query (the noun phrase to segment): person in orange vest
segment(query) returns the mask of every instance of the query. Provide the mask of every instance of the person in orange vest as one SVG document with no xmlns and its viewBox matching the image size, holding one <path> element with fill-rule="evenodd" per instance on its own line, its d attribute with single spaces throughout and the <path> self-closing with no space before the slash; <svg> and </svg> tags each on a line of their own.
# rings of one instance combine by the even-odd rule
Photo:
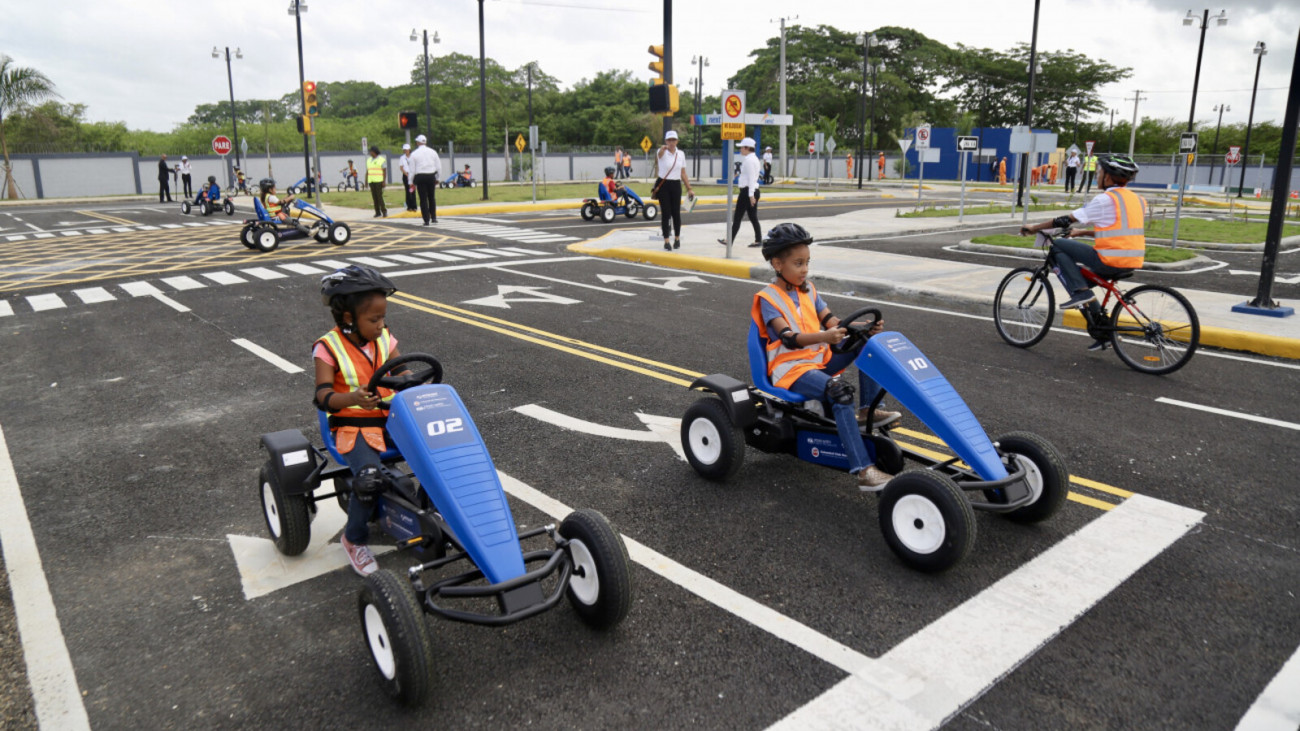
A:
<svg viewBox="0 0 1300 731">
<path fill-rule="evenodd" d="M 1056 162 L 1052 162 L 1049 167 L 1049 184 L 1054 185 L 1056 184 L 1058 171 L 1058 165 Z"/>
<path fill-rule="evenodd" d="M 621 147 L 616 147 L 615 156 L 615 163 L 614 167 L 616 173 L 615 178 L 621 178 L 623 174 L 623 161 L 625 154 Z"/>
<path fill-rule="evenodd" d="M 388 360 L 398 357 L 397 340 L 385 326 L 387 297 L 397 291 L 391 280 L 371 268 L 352 265 L 325 275 L 321 281 L 321 298 L 329 308 L 336 326 L 314 342 L 312 351 L 315 371 L 315 406 L 328 414 L 328 422 L 337 449 L 354 475 L 342 543 L 354 571 L 363 576 L 371 575 L 378 567 L 368 545 L 369 530 L 368 523 L 374 510 L 373 497 L 383 488 L 380 455 L 388 448 L 381 419 L 387 418 L 393 391 L 381 387 L 372 392 L 366 389 L 374 372 Z"/>
<path fill-rule="evenodd" d="M 998 180 L 1000 184 L 1005 185 L 1007 181 L 1006 172 L 1006 158 L 1004 155 L 1001 159 L 998 165 Z"/>
<path fill-rule="evenodd" d="M 846 155 L 846 177 L 851 180 L 853 177 L 853 171 L 854 159 L 851 152 Z"/>
<path fill-rule="evenodd" d="M 832 354 L 830 346 L 841 343 L 848 333 L 808 280 L 809 248 L 814 239 L 803 227 L 793 223 L 781 223 L 770 230 L 762 243 L 763 256 L 773 268 L 776 279 L 754 296 L 750 316 L 761 335 L 767 358 L 767 376 L 775 387 L 787 389 L 830 407 L 856 484 L 863 491 L 879 491 L 893 476 L 875 466 L 874 444 L 863 438 L 860 422 L 866 420 L 866 413 L 855 409 L 854 388 L 839 377 L 857 356 L 866 341 L 842 353 Z M 881 388 L 860 370 L 858 376 L 859 405 L 869 405 Z M 876 410 L 873 427 L 898 421 L 901 413 Z M 883 323 L 878 322 L 868 335 L 880 333 Z"/>
<path fill-rule="evenodd" d="M 624 179 L 629 179 L 632 172 L 632 162 L 633 160 L 631 152 L 624 152 L 623 159 L 623 164 L 622 175 Z"/>
<path fill-rule="evenodd" d="M 1040 180 L 1041 166 L 1035 166 L 1030 169 L 1030 185 L 1035 186 L 1039 185 Z"/>
<path fill-rule="evenodd" d="M 886 178 L 886 160 L 885 155 L 882 150 L 879 155 L 877 163 L 878 167 L 878 179 L 883 180 Z"/>
<path fill-rule="evenodd" d="M 1126 187 L 1138 172 L 1138 165 L 1127 155 L 1113 154 L 1099 158 L 1098 186 L 1102 191 L 1083 207 L 1071 213 L 1043 223 L 1022 227 L 1021 234 L 1027 235 L 1053 227 L 1061 228 L 1070 227 L 1067 238 L 1056 239 L 1051 255 L 1055 269 L 1071 297 L 1060 306 L 1064 309 L 1090 305 L 1100 311 L 1096 304 L 1096 296 L 1078 269 L 1081 264 L 1102 278 L 1112 278 L 1143 265 L 1145 250 L 1144 224 L 1147 207 L 1146 201 Z M 1096 340 L 1088 350 L 1103 350 L 1109 341 Z M 1079 237 L 1094 237 L 1094 246 L 1075 240 Z M 1075 223 L 1094 226 L 1091 230 L 1071 227 Z"/>
</svg>

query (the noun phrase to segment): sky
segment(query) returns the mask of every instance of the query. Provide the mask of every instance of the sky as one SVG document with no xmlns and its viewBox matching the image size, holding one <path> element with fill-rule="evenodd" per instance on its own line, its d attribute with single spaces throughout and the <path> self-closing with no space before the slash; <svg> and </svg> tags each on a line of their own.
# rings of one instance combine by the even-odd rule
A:
<svg viewBox="0 0 1300 731">
<path fill-rule="evenodd" d="M 296 31 L 288 0 L 224 0 L 218 4 L 128 0 L 68 0 L 52 5 L 26 0 L 6 0 L 0 23 L 0 52 L 47 74 L 65 101 L 85 104 L 90 121 L 124 121 L 130 128 L 168 131 L 185 120 L 197 105 L 228 99 L 224 59 L 211 58 L 212 46 L 242 48 L 243 58 L 232 63 L 235 98 L 272 98 L 297 89 Z M 1034 0 L 923 0 L 914 4 L 873 0 L 749 0 L 744 3 L 678 0 L 673 7 L 674 81 L 682 88 L 695 75 L 691 57 L 705 55 L 704 84 L 713 94 L 750 61 L 749 53 L 779 34 L 779 17 L 791 25 L 829 25 L 854 32 L 888 26 L 910 27 L 940 42 L 1004 50 L 1031 39 Z M 1134 71 L 1130 78 L 1101 90 L 1102 101 L 1117 110 L 1116 119 L 1132 118 L 1134 89 L 1142 89 L 1139 116 L 1188 119 L 1203 5 L 1195 6 L 1196 26 L 1181 24 L 1190 6 L 1174 0 L 1044 0 L 1037 41 L 1044 50 L 1072 49 Z M 606 68 L 625 69 L 650 80 L 648 45 L 662 43 L 663 19 L 661 2 L 628 3 L 605 0 L 484 0 L 487 55 L 512 69 L 533 61 L 567 87 Z M 413 27 L 437 33 L 441 40 L 429 54 L 478 54 L 478 3 L 473 0 L 444 0 L 421 3 L 397 0 L 307 0 L 302 25 L 306 77 L 319 81 L 366 80 L 389 86 L 406 83 L 421 45 L 408 40 Z M 1210 23 L 1195 112 L 1198 122 L 1216 120 L 1215 105 L 1225 104 L 1224 124 L 1247 121 L 1258 41 L 1266 43 L 1255 120 L 1282 121 L 1300 24 L 1300 2 L 1294 0 L 1221 0 L 1229 24 Z"/>
</svg>

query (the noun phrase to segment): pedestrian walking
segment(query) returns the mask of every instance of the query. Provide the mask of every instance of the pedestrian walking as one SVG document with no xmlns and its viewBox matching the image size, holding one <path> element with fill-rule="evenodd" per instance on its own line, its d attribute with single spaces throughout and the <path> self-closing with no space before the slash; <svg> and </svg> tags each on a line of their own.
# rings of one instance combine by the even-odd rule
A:
<svg viewBox="0 0 1300 731">
<path fill-rule="evenodd" d="M 1083 161 L 1083 193 L 1089 193 L 1095 174 L 1098 159 L 1095 154 L 1088 154 Z"/>
<path fill-rule="evenodd" d="M 1076 181 L 1081 162 L 1077 150 L 1071 150 L 1065 164 L 1065 192 L 1070 193 L 1075 191 L 1077 180 Z"/>
<path fill-rule="evenodd" d="M 1001 159 L 998 165 L 998 180 L 1000 184 L 1005 185 L 1007 182 L 1007 173 L 1006 158 L 1004 155 Z"/>
<path fill-rule="evenodd" d="M 731 225 L 731 238 L 734 243 L 743 218 L 747 216 L 752 224 L 755 238 L 749 247 L 762 247 L 762 235 L 757 212 L 757 205 L 760 194 L 759 188 L 760 164 L 754 152 L 756 144 L 752 138 L 746 137 L 739 144 L 742 157 L 740 171 L 737 184 L 740 189 Z M 727 240 L 723 238 L 718 242 L 726 246 Z"/>
<path fill-rule="evenodd" d="M 158 179 L 160 187 L 159 196 L 160 203 L 165 202 L 172 202 L 170 187 L 170 183 L 171 171 L 166 162 L 167 158 L 166 154 L 161 154 L 158 166 Z"/>
<path fill-rule="evenodd" d="M 370 190 L 375 211 L 374 218 L 386 217 L 388 212 L 383 196 L 387 175 L 387 160 L 380 152 L 378 147 L 373 145 L 369 147 L 369 157 L 366 161 L 366 180 Z"/>
<path fill-rule="evenodd" d="M 854 158 L 851 152 L 846 155 L 846 178 L 852 181 L 853 175 Z"/>
<path fill-rule="evenodd" d="M 762 157 L 763 173 L 763 184 L 770 184 L 773 182 L 772 173 L 773 155 L 771 146 L 767 146 Z"/>
<path fill-rule="evenodd" d="M 614 166 L 615 172 L 615 178 L 618 179 L 624 177 L 623 162 L 625 154 L 622 147 L 616 147 L 615 156 L 615 162 Z"/>
<path fill-rule="evenodd" d="M 401 170 L 406 212 L 414 212 L 417 210 L 417 202 L 410 160 L 410 154 L 411 148 L 409 142 L 402 145 L 403 154 L 399 157 L 399 169 Z"/>
<path fill-rule="evenodd" d="M 882 150 L 879 155 L 878 160 L 878 179 L 883 181 L 886 177 L 886 157 Z"/>
<path fill-rule="evenodd" d="M 427 146 L 427 138 L 420 134 L 416 139 L 417 146 L 410 156 L 414 185 L 417 192 L 420 211 L 425 226 L 437 223 L 436 208 L 436 195 L 437 177 L 440 172 L 440 159 L 436 151 Z"/>
<path fill-rule="evenodd" d="M 630 179 L 633 170 L 632 165 L 633 158 L 631 153 L 625 151 L 623 156 L 622 177 L 625 179 Z"/>
<path fill-rule="evenodd" d="M 660 147 L 656 154 L 656 165 L 658 180 L 653 190 L 652 198 L 659 200 L 661 212 L 661 226 L 665 251 L 680 248 L 681 212 L 682 189 L 683 185 L 692 198 L 694 194 L 685 167 L 685 154 L 678 149 L 678 133 L 674 130 L 669 130 L 665 135 L 664 145 Z M 670 243 L 670 229 L 672 238 Z"/>
<path fill-rule="evenodd" d="M 192 186 L 192 168 L 187 156 L 182 156 L 179 168 L 181 179 L 184 199 L 189 199 L 194 197 Z"/>
</svg>

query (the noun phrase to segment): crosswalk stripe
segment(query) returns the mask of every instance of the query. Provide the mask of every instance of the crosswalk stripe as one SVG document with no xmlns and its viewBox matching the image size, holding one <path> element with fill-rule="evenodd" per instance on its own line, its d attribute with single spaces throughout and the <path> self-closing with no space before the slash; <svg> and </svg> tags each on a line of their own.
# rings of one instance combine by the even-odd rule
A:
<svg viewBox="0 0 1300 731">
<path fill-rule="evenodd" d="M 127 227 L 115 227 L 111 230 L 118 233 L 125 233 L 130 232 L 134 229 Z"/>
<path fill-rule="evenodd" d="M 387 258 L 401 262 L 413 264 L 420 264 L 425 263 L 420 258 L 402 254 L 386 254 Z"/>
<path fill-rule="evenodd" d="M 228 272 L 213 272 L 209 273 L 204 273 L 201 275 L 219 284 L 227 285 L 234 284 L 244 283 L 248 280 L 244 279 Z"/>
<path fill-rule="evenodd" d="M 79 236 L 84 233 L 80 231 L 76 231 L 70 230 L 61 232 L 62 235 L 68 237 L 75 236 Z"/>
<path fill-rule="evenodd" d="M 174 277 L 164 278 L 160 281 L 162 281 L 172 287 L 179 291 L 184 291 L 193 289 L 204 288 L 206 285 L 188 276 L 178 276 Z"/>
<path fill-rule="evenodd" d="M 539 256 L 548 256 L 551 254 L 515 247 L 500 247 L 506 251 L 513 251 L 528 255 Z"/>
<path fill-rule="evenodd" d="M 156 226 L 141 226 L 137 229 L 142 231 L 149 230 L 161 230 Z M 127 229 L 128 231 L 131 229 Z"/>
<path fill-rule="evenodd" d="M 18 241 L 26 240 L 27 237 L 24 235 L 11 235 L 6 237 L 7 240 L 11 242 Z"/>
<path fill-rule="evenodd" d="M 37 312 L 67 307 L 60 297 L 56 294 L 31 295 L 26 298 L 33 311 Z"/>
<path fill-rule="evenodd" d="M 55 235 L 51 233 L 38 233 L 34 235 L 34 238 L 43 239 L 53 238 Z"/>
<path fill-rule="evenodd" d="M 188 222 L 182 225 L 189 227 L 201 227 L 207 224 L 200 222 Z"/>
<path fill-rule="evenodd" d="M 162 292 L 149 282 L 141 281 L 124 283 L 120 285 L 123 290 L 135 297 L 150 296 L 163 294 Z"/>
<path fill-rule="evenodd" d="M 345 268 L 350 265 L 346 262 L 337 260 L 319 260 L 312 263 L 335 270 Z"/>
<path fill-rule="evenodd" d="M 462 257 L 440 252 L 419 252 L 418 255 L 430 259 L 442 261 L 462 261 Z"/>
<path fill-rule="evenodd" d="M 262 280 L 269 280 L 281 278 L 285 278 L 286 275 L 267 268 L 259 267 L 240 270 L 244 273 L 258 278 Z"/>
<path fill-rule="evenodd" d="M 109 301 L 114 301 L 116 298 L 103 287 L 86 288 L 74 290 L 74 293 L 86 304 L 92 304 Z"/>
<path fill-rule="evenodd" d="M 288 263 L 277 265 L 281 268 L 299 274 L 316 274 L 323 273 L 324 270 L 306 265 L 297 263 Z"/>
<path fill-rule="evenodd" d="M 519 253 L 502 249 L 482 249 L 482 251 L 505 257 L 519 257 L 524 255 Z"/>
<path fill-rule="evenodd" d="M 475 259 L 489 259 L 494 258 L 493 256 L 479 251 L 462 249 L 456 252 L 458 255 Z"/>
<path fill-rule="evenodd" d="M 350 257 L 350 260 L 359 263 L 369 266 L 382 268 L 396 266 L 394 263 L 385 260 L 372 257 Z"/>
<path fill-rule="evenodd" d="M 11 316 L 13 315 L 12 306 L 8 300 L 0 300 L 0 317 Z"/>
<path fill-rule="evenodd" d="M 179 224 L 161 224 L 161 227 L 165 229 L 177 229 L 183 227 Z"/>
<path fill-rule="evenodd" d="M 108 233 L 106 229 L 89 229 L 86 233 L 100 235 Z"/>
</svg>

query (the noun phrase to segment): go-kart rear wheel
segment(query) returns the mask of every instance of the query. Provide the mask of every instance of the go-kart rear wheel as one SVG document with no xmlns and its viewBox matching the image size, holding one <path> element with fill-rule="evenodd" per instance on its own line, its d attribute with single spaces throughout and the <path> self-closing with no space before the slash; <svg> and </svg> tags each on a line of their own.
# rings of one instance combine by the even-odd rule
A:
<svg viewBox="0 0 1300 731">
<path fill-rule="evenodd" d="M 212 213 L 212 207 L 210 202 L 206 200 L 201 200 L 199 203 L 199 214 L 206 217 Z"/>
<path fill-rule="evenodd" d="M 274 226 L 268 225 L 261 225 L 256 228 L 253 234 L 253 238 L 255 246 L 258 250 L 264 253 L 268 253 L 273 251 L 278 247 L 279 241 L 279 236 L 277 231 Z"/>
<path fill-rule="evenodd" d="M 1002 452 L 1011 456 L 1016 464 L 1027 471 L 1026 483 L 1035 499 L 1031 503 L 1004 515 L 1014 521 L 1024 523 L 1040 522 L 1052 516 L 1063 506 L 1068 494 L 1069 474 L 1062 457 L 1053 445 L 1037 435 L 1029 432 L 1017 431 L 1001 436 L 995 440 Z M 985 495 L 992 503 L 1001 498 L 1000 491 L 986 489 Z"/>
<path fill-rule="evenodd" d="M 910 567 L 926 573 L 943 571 L 960 562 L 970 551 L 976 535 L 973 508 L 950 477 L 931 471 L 903 472 L 889 481 L 882 493 L 879 508 L 879 522 L 886 541 L 893 552 Z"/>
<path fill-rule="evenodd" d="M 253 238 L 253 233 L 255 230 L 255 225 L 247 224 L 241 228 L 240 239 L 244 246 L 250 249 L 256 249 L 256 244 Z"/>
<path fill-rule="evenodd" d="M 386 569 L 380 569 L 366 578 L 358 603 L 361 626 L 375 667 L 386 693 L 404 705 L 415 706 L 424 702 L 430 689 L 433 652 L 427 624 L 421 606 L 409 581 Z"/>
<path fill-rule="evenodd" d="M 625 618 L 631 603 L 630 568 L 626 548 L 620 536 L 612 527 L 604 515 L 594 509 L 579 509 L 567 516 L 559 528 L 559 534 L 569 541 L 566 547 L 574 567 L 566 591 L 569 602 L 582 620 L 592 627 L 606 629 L 615 626 Z"/>
<path fill-rule="evenodd" d="M 653 203 L 647 203 L 642 211 L 643 219 L 650 220 L 654 220 L 658 214 L 658 206 Z"/>
<path fill-rule="evenodd" d="M 182 201 L 180 205 L 181 211 L 183 214 L 187 215 L 191 212 L 192 206 L 189 201 Z"/>
<path fill-rule="evenodd" d="M 350 239 L 351 232 L 349 227 L 346 223 L 340 222 L 331 223 L 328 229 L 329 241 L 336 246 L 341 246 L 347 243 Z"/>
<path fill-rule="evenodd" d="M 329 193 L 330 189 L 329 185 L 322 183 L 320 186 L 320 193 Z M 339 188 L 340 192 L 343 188 Z"/>
<path fill-rule="evenodd" d="M 877 467 L 887 473 L 896 475 L 902 473 L 905 467 L 905 459 L 901 448 L 891 438 L 884 436 L 872 436 L 871 439 L 875 448 L 876 456 L 875 463 Z"/>
<path fill-rule="evenodd" d="M 640 206 L 635 201 L 631 201 L 626 205 L 626 209 L 624 214 L 627 219 L 634 219 L 640 211 Z"/>
<path fill-rule="evenodd" d="M 582 205 L 580 213 L 584 221 L 591 221 L 597 216 L 597 206 L 589 200 Z"/>
<path fill-rule="evenodd" d="M 681 422 L 680 439 L 689 462 L 698 474 L 710 480 L 723 481 L 733 476 L 743 463 L 745 440 L 741 429 L 733 424 L 730 415 L 721 400 L 713 397 L 707 397 L 698 400 L 688 408 Z"/>
<path fill-rule="evenodd" d="M 605 206 L 600 209 L 599 214 L 601 220 L 605 223 L 612 223 L 616 217 L 616 212 L 613 206 Z"/>
<path fill-rule="evenodd" d="M 279 483 L 272 464 L 268 461 L 259 471 L 259 490 L 266 524 L 277 549 L 281 553 L 288 556 L 300 555 L 306 548 L 310 539 L 310 520 L 307 498 L 302 495 L 287 495 Z"/>
<path fill-rule="evenodd" d="M 235 207 L 232 201 L 228 199 L 223 203 L 223 209 L 227 216 L 233 216 L 235 212 Z"/>
</svg>

